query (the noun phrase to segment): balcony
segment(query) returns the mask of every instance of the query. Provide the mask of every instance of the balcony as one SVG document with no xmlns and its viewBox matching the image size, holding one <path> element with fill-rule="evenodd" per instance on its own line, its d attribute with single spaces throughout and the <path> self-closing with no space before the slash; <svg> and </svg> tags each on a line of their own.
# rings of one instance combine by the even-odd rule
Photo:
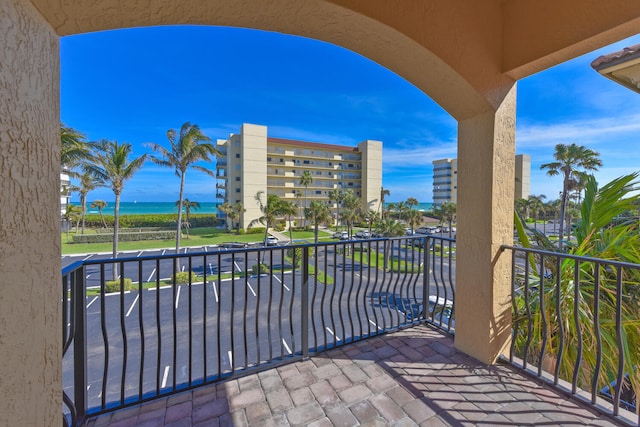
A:
<svg viewBox="0 0 640 427">
<path fill-rule="evenodd" d="M 545 372 L 535 349 L 546 348 L 527 326 L 536 315 L 514 301 L 514 344 L 499 364 L 490 367 L 454 349 L 456 240 L 435 235 L 306 245 L 274 247 L 255 246 L 234 250 L 211 248 L 188 254 L 83 261 L 63 269 L 63 308 L 65 401 L 70 424 L 94 426 L 149 423 L 195 425 L 201 422 L 242 425 L 332 423 L 337 425 L 409 423 L 472 424 L 638 424 L 618 386 L 622 373 L 636 370 L 624 365 L 617 370 L 609 398 L 599 385 L 588 395 L 578 387 L 586 383 Z M 532 296 L 537 284 L 529 255 L 553 264 L 568 256 L 505 246 L 501 255 L 512 262 L 514 294 Z M 180 283 L 170 277 L 180 269 L 196 273 Z M 113 289 L 106 289 L 105 278 L 112 278 L 115 268 L 120 276 Z M 621 269 L 639 266 L 578 259 Z M 612 381 L 596 371 L 595 376 L 609 386 Z M 515 343 L 525 343 L 524 357 Z M 594 286 L 586 280 L 578 286 Z M 259 275 L 258 263 L 266 265 Z"/>
</svg>

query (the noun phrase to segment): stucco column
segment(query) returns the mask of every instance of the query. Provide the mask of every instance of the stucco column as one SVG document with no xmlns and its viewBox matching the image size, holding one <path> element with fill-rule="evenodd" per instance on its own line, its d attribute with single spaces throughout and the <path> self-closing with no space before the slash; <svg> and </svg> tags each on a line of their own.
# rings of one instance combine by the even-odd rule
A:
<svg viewBox="0 0 640 427">
<path fill-rule="evenodd" d="M 464 352 L 486 363 L 493 363 L 509 344 L 511 331 L 510 266 L 508 257 L 498 255 L 501 244 L 511 244 L 513 240 L 513 209 L 515 149 L 515 121 L 516 87 L 513 83 L 495 112 L 489 111 L 459 122 L 458 164 L 457 233 L 456 275 L 456 323 L 455 346 Z"/>
<path fill-rule="evenodd" d="M 51 426 L 61 424 L 61 315 L 60 239 L 59 128 L 59 44 L 57 35 L 28 0 L 0 0 L 0 313 L 0 426 Z"/>
</svg>

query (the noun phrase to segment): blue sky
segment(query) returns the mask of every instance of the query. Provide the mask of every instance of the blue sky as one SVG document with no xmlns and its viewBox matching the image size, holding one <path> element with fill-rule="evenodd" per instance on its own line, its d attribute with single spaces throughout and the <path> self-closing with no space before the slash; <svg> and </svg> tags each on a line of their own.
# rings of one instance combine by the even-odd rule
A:
<svg viewBox="0 0 640 427">
<path fill-rule="evenodd" d="M 239 131 L 242 122 L 267 125 L 269 136 L 352 146 L 365 139 L 383 140 L 383 186 L 391 190 L 390 202 L 413 197 L 426 203 L 432 200 L 432 160 L 456 156 L 457 125 L 455 120 L 420 90 L 392 72 L 351 51 L 319 41 L 267 32 L 219 27 L 156 27 L 102 32 L 61 38 L 61 120 L 86 134 L 89 140 L 109 139 L 132 143 L 136 154 L 148 153 L 147 141 L 168 145 L 166 131 L 188 121 L 198 124 L 214 141 Z M 596 57 L 640 42 L 640 34 L 519 81 L 518 88 L 516 152 L 531 155 L 531 193 L 557 199 L 561 186 L 560 178 L 548 178 L 538 166 L 552 160 L 555 144 L 576 142 L 600 152 L 604 166 L 596 175 L 600 183 L 640 169 L 640 95 L 609 81 L 592 70 L 589 63 Z M 179 181 L 172 170 L 148 163 L 124 186 L 123 201 L 177 201 Z M 184 195 L 199 202 L 215 202 L 215 180 L 201 173 L 189 170 Z M 114 200 L 111 190 L 103 188 L 89 192 L 88 200 Z"/>
</svg>

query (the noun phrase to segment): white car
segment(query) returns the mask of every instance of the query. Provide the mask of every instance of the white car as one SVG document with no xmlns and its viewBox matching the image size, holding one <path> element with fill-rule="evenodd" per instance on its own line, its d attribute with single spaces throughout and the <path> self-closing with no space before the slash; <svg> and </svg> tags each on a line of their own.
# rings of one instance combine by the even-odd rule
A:
<svg viewBox="0 0 640 427">
<path fill-rule="evenodd" d="M 365 230 L 361 230 L 356 233 L 355 232 L 355 237 L 367 239 L 371 237 L 369 231 Z"/>
<path fill-rule="evenodd" d="M 270 236 L 268 236 L 264 241 L 265 246 L 273 246 L 278 245 L 279 241 L 276 237 Z"/>
<path fill-rule="evenodd" d="M 341 231 L 334 233 L 333 238 L 339 239 L 343 240 L 348 239 L 349 236 L 347 231 Z"/>
</svg>

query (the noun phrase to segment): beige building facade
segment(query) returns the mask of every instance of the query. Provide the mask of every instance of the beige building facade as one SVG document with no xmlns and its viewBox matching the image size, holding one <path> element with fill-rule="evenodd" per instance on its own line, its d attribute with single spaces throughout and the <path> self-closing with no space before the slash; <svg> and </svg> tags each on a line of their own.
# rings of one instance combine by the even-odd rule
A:
<svg viewBox="0 0 640 427">
<path fill-rule="evenodd" d="M 231 134 L 227 140 L 218 140 L 217 145 L 221 153 L 216 166 L 217 188 L 217 197 L 220 203 L 226 202 L 232 205 L 242 203 L 244 210 L 237 224 L 226 223 L 229 228 L 239 227 L 245 229 L 254 221 L 262 216 L 256 196 L 261 191 L 263 204 L 268 194 L 274 194 L 287 201 L 295 202 L 301 209 L 296 221 L 301 224 L 302 209 L 312 201 L 319 201 L 329 206 L 335 214 L 338 204 L 330 197 L 333 190 L 351 190 L 361 201 L 363 209 L 378 210 L 380 189 L 382 185 L 382 142 L 367 140 L 359 143 L 356 147 L 290 140 L 268 136 L 266 125 L 243 124 L 238 134 Z M 300 178 L 308 171 L 313 181 L 306 187 L 300 184 Z"/>
<path fill-rule="evenodd" d="M 378 63 L 406 79 L 427 94 L 458 122 L 458 190 L 455 347 L 481 361 L 494 362 L 511 343 L 511 266 L 500 247 L 513 242 L 513 222 L 516 90 L 518 80 L 632 35 L 640 29 L 640 3 L 636 0 L 462 0 L 458 1 L 410 0 L 395 3 L 387 0 L 215 0 L 155 0 L 54 1 L 46 0 L 0 0 L 0 155 L 0 237 L 0 269 L 3 281 L 0 290 L 0 360 L 0 425 L 59 426 L 62 403 L 62 329 L 60 275 L 60 74 L 59 38 L 63 36 L 114 29 L 160 25 L 221 25 L 280 32 L 319 40 L 347 48 Z"/>
<path fill-rule="evenodd" d="M 457 159 L 446 158 L 433 161 L 433 203 L 434 207 L 440 206 L 445 203 L 457 203 L 458 195 L 458 163 Z M 514 195 L 515 199 L 524 198 L 528 198 L 530 193 L 530 155 L 515 155 L 515 176 Z"/>
</svg>

